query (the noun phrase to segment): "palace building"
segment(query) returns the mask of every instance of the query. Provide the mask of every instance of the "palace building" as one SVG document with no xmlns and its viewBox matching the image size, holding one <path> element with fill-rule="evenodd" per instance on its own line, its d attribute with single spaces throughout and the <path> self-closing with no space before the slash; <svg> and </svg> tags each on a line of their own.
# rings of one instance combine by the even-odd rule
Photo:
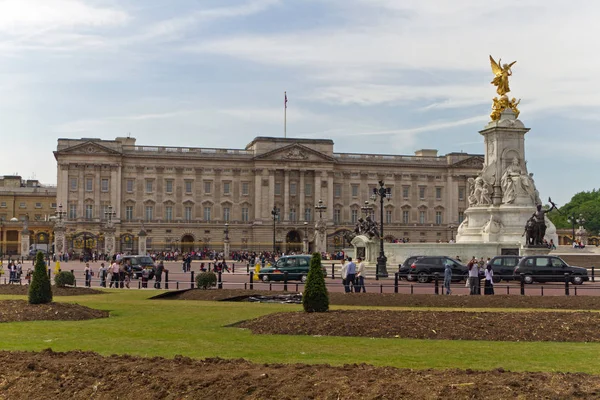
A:
<svg viewBox="0 0 600 400">
<path fill-rule="evenodd" d="M 321 219 L 326 222 L 327 248 L 330 252 L 348 246 L 342 237 L 346 231 L 353 230 L 357 220 L 369 212 L 379 225 L 380 217 L 379 201 L 369 202 L 371 193 L 381 179 L 391 190 L 391 200 L 384 200 L 384 238 L 389 241 L 408 239 L 412 242 L 451 241 L 468 205 L 467 179 L 476 175 L 483 166 L 483 155 L 461 153 L 437 154 L 437 150 L 420 150 L 411 155 L 336 153 L 333 140 L 257 137 L 243 149 L 226 149 L 138 145 L 135 138 L 118 137 L 114 140 L 83 139 L 59 139 L 55 157 L 57 161 L 57 201 L 65 219 L 67 250 L 103 251 L 103 231 L 109 219 L 115 230 L 115 251 L 136 253 L 139 231 L 145 232 L 147 251 L 179 250 L 184 251 L 203 248 L 222 249 L 226 234 L 232 250 L 273 250 L 273 236 L 279 250 L 287 252 L 301 249 L 303 239 L 307 236 L 312 250 L 315 222 Z M 325 209 L 316 210 L 320 199 Z"/>
</svg>

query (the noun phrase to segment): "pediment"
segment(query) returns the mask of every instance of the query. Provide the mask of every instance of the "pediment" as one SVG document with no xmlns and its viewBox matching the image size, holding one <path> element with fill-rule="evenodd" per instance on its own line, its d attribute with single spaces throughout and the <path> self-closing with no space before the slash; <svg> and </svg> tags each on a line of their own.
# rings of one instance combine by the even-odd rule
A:
<svg viewBox="0 0 600 400">
<path fill-rule="evenodd" d="M 312 162 L 337 162 L 334 158 L 305 146 L 297 143 L 294 143 L 268 152 L 255 157 L 255 160 L 278 160 L 289 161 Z"/>
<path fill-rule="evenodd" d="M 117 151 L 107 147 L 99 143 L 92 141 L 87 141 L 77 145 L 63 149 L 55 153 L 62 154 L 75 154 L 98 155 L 121 155 L 121 153 Z"/>
<path fill-rule="evenodd" d="M 480 156 L 473 156 L 455 163 L 451 166 L 454 168 L 472 168 L 479 169 L 483 168 L 484 162 L 484 158 Z"/>
</svg>

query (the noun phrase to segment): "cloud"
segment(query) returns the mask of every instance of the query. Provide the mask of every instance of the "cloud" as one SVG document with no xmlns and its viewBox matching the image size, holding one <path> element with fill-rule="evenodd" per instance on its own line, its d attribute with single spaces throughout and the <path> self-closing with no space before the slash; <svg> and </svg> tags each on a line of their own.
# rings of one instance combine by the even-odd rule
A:
<svg viewBox="0 0 600 400">
<path fill-rule="evenodd" d="M 69 28 L 77 26 L 95 26 L 120 25 L 129 21 L 129 15 L 121 10 L 110 8 L 104 8 L 91 6 L 80 0 L 2 0 L 0 4 L 0 32 L 12 34 L 20 34 L 30 32 L 37 29 L 45 30 L 57 30 L 63 28 Z"/>
</svg>

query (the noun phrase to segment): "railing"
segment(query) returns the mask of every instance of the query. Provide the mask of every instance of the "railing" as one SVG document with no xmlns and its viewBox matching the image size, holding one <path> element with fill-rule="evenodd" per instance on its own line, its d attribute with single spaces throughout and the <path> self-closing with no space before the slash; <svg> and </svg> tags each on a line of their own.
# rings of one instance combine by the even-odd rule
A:
<svg viewBox="0 0 600 400">
<path fill-rule="evenodd" d="M 126 145 L 122 147 L 124 152 L 133 152 L 156 153 L 177 153 L 197 155 L 228 155 L 251 156 L 255 155 L 252 151 L 241 149 L 204 148 L 178 147 L 150 146 L 136 146 Z"/>
</svg>

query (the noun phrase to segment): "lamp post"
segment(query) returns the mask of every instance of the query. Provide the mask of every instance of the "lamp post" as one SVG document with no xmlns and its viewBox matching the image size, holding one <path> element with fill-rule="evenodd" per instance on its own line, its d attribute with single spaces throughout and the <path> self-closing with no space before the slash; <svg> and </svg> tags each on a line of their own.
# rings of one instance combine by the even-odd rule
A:
<svg viewBox="0 0 600 400">
<path fill-rule="evenodd" d="M 367 216 L 371 214 L 374 208 L 369 202 L 370 201 L 365 201 L 365 202 L 364 206 L 361 207 L 361 211 Z"/>
<path fill-rule="evenodd" d="M 573 215 L 571 215 L 567 217 L 567 221 L 572 224 L 572 243 L 575 243 L 575 225 L 578 224 L 582 227 L 584 225 L 586 221 L 582 214 L 579 214 L 579 218 Z"/>
<path fill-rule="evenodd" d="M 447 227 L 449 228 L 451 233 L 451 237 L 450 241 L 452 242 L 454 239 L 453 232 L 456 227 L 454 224 L 451 224 Z"/>
<path fill-rule="evenodd" d="M 385 198 L 389 201 L 391 198 L 391 188 L 387 187 L 388 188 L 384 187 L 384 183 L 381 179 L 378 183 L 379 183 L 379 188 L 373 188 L 373 192 L 371 198 L 374 202 L 379 196 L 380 202 L 380 253 L 377 259 L 376 274 L 376 278 L 381 277 L 388 277 L 387 268 L 387 259 L 384 253 L 384 231 L 383 227 L 384 223 L 383 200 Z"/>
<path fill-rule="evenodd" d="M 225 240 L 229 240 L 229 235 L 228 237 L 229 231 L 229 224 L 227 223 L 225 223 L 225 227 L 224 232 L 225 236 Z"/>
<path fill-rule="evenodd" d="M 327 206 L 324 205 L 322 200 L 320 199 L 315 207 L 315 210 L 319 212 L 319 218 L 321 221 L 322 217 L 322 213 L 327 209 Z"/>
<path fill-rule="evenodd" d="M 271 213 L 273 220 L 273 252 L 274 254 L 273 257 L 276 253 L 276 221 L 279 215 L 279 211 L 281 211 L 275 205 L 272 210 Z"/>
<path fill-rule="evenodd" d="M 304 226 L 304 253 L 307 254 L 309 253 L 309 249 L 308 230 L 308 222 L 306 221 L 305 220 L 303 224 Z"/>
</svg>

